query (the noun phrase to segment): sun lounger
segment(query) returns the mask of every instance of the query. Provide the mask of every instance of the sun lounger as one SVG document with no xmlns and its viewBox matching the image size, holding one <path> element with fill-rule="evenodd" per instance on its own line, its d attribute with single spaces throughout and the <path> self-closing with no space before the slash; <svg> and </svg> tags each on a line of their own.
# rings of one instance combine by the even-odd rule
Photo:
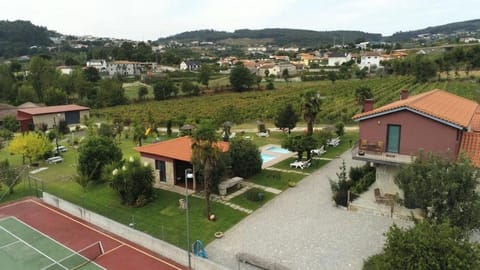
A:
<svg viewBox="0 0 480 270">
<path fill-rule="evenodd" d="M 311 154 L 314 155 L 319 156 L 327 152 L 326 151 L 324 148 L 325 148 L 323 144 L 322 147 L 321 147 L 318 149 L 313 149 L 311 150 Z"/>
<path fill-rule="evenodd" d="M 311 163 L 311 160 L 306 160 L 308 161 L 301 162 L 300 168 L 303 170 L 305 168 L 306 168 L 310 167 Z"/>
<path fill-rule="evenodd" d="M 340 144 L 340 137 L 336 137 L 338 138 L 333 138 L 327 141 L 327 145 L 330 146 L 336 147 L 337 146 Z"/>
<path fill-rule="evenodd" d="M 53 156 L 55 157 L 51 157 L 46 160 L 47 163 L 50 164 L 55 164 L 63 162 L 63 158 L 59 156 Z"/>
<path fill-rule="evenodd" d="M 296 168 L 300 168 L 303 163 L 302 161 L 295 161 L 291 163 L 290 162 L 290 167 L 293 168 L 293 167 Z"/>
</svg>

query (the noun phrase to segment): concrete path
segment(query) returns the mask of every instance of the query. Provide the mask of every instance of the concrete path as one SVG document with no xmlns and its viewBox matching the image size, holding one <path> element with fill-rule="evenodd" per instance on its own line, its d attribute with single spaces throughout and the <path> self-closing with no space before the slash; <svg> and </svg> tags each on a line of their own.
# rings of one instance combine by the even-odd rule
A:
<svg viewBox="0 0 480 270">
<path fill-rule="evenodd" d="M 264 206 L 247 217 L 224 234 L 223 238 L 215 240 L 207 246 L 207 251 L 211 260 L 236 270 L 243 269 L 257 269 L 235 261 L 235 255 L 240 252 L 249 253 L 292 269 L 312 270 L 325 269 L 361 269 L 364 259 L 381 251 L 384 243 L 384 234 L 394 222 L 402 226 L 410 224 L 402 220 L 397 220 L 381 216 L 375 216 L 343 210 L 332 205 L 331 194 L 329 179 L 335 179 L 341 163 L 341 158 L 346 159 L 347 168 L 353 164 L 349 150 L 338 159 L 334 160 L 317 171 L 308 176 L 295 187 L 283 192 Z M 354 166 L 362 165 L 356 161 Z"/>
</svg>

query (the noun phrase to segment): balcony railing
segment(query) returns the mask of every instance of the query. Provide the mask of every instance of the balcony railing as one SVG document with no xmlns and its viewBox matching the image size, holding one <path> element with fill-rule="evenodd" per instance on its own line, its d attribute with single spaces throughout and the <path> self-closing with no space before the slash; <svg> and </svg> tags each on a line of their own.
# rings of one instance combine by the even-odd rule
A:
<svg viewBox="0 0 480 270">
<path fill-rule="evenodd" d="M 399 153 L 392 153 L 386 152 L 382 149 L 375 148 L 369 147 L 364 147 L 363 146 L 361 150 L 358 143 L 351 149 L 352 159 L 389 165 L 394 165 L 409 164 L 414 160 L 415 156 L 398 154 Z"/>
</svg>

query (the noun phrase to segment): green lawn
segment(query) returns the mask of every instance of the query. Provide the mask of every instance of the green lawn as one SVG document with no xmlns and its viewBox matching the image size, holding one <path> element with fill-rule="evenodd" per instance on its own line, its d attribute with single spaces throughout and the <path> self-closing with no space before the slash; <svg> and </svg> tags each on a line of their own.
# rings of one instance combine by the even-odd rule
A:
<svg viewBox="0 0 480 270">
<path fill-rule="evenodd" d="M 244 193 L 237 196 L 229 201 L 233 203 L 241 206 L 248 209 L 255 210 L 259 208 L 265 204 L 267 202 L 275 197 L 275 194 L 268 192 L 264 191 L 260 191 L 264 194 L 264 199 L 261 201 L 253 201 L 248 199 L 247 197 L 247 193 Z"/>
<path fill-rule="evenodd" d="M 153 87 L 147 84 L 142 83 L 138 81 L 134 81 L 136 82 L 128 83 L 124 83 L 123 86 L 124 90 L 125 88 L 125 93 L 126 97 L 130 100 L 137 100 L 138 98 L 138 91 L 141 86 L 146 86 L 148 90 L 148 94 L 144 97 L 148 99 L 153 99 L 154 97 L 153 91 Z"/>
<path fill-rule="evenodd" d="M 272 187 L 277 189 L 284 190 L 288 188 L 288 181 L 292 181 L 296 183 L 305 177 L 305 175 L 294 173 L 290 173 L 275 171 L 267 170 L 263 170 L 258 174 L 254 175 L 254 176 L 247 179 L 247 180 L 252 182 L 263 186 Z"/>
<path fill-rule="evenodd" d="M 0 195 L 6 195 L 0 202 L 18 199 L 29 195 L 38 196 L 37 191 L 43 189 L 48 192 L 124 224 L 134 223 L 136 228 L 158 238 L 183 248 L 185 247 L 185 210 L 180 209 L 178 201 L 182 195 L 162 190 L 155 190 L 155 199 L 144 207 L 136 208 L 128 207 L 120 204 L 117 194 L 106 183 L 89 185 L 85 189 L 75 182 L 76 166 L 78 158 L 78 151 L 64 139 L 61 144 L 68 147 L 68 151 L 62 154 L 65 162 L 58 164 L 47 164 L 42 160 L 38 162 L 38 167 L 47 167 L 49 168 L 34 175 L 44 181 L 40 182 L 30 181 L 24 179 L 16 186 L 14 194 L 6 194 L 6 187 L 0 187 Z M 204 216 L 204 200 L 191 197 L 190 220 L 190 228 L 192 240 L 200 239 L 207 244 L 214 239 L 214 232 L 219 231 L 225 231 L 244 218 L 247 214 L 218 203 L 212 203 L 212 211 L 217 217 L 216 222 L 208 221 Z M 262 185 L 284 190 L 289 187 L 288 182 L 299 182 L 305 176 L 297 173 L 286 173 L 275 171 L 265 170 L 247 180 Z M 253 202 L 246 199 L 244 194 L 232 199 L 232 202 L 252 210 L 259 208 L 275 196 L 271 193 L 265 192 L 265 199 L 260 202 Z M 270 137 L 266 138 L 257 137 L 254 133 L 244 134 L 251 136 L 255 144 L 259 146 L 270 144 L 280 144 L 286 134 L 279 132 L 272 132 Z M 357 133 L 347 133 L 342 139 L 341 145 L 335 148 L 329 148 L 324 157 L 335 157 L 349 148 L 349 140 L 356 141 Z M 118 144 L 126 158 L 139 155 L 133 148 L 137 144 L 131 138 L 127 139 L 123 138 Z M 12 165 L 19 166 L 22 162 L 21 156 L 9 154 L 4 147 L 0 152 L 0 159 L 8 158 Z M 328 162 L 324 160 L 314 160 L 312 166 L 303 172 L 312 172 Z M 274 167 L 289 169 L 290 160 L 285 160 Z M 145 140 L 144 144 L 153 142 L 156 136 L 151 136 Z M 170 139 L 161 134 L 160 140 Z"/>
<path fill-rule="evenodd" d="M 341 154 L 350 149 L 353 144 L 358 140 L 358 132 L 347 132 L 341 137 L 341 141 L 339 146 L 335 147 L 330 147 L 326 148 L 327 152 L 320 157 L 322 158 L 333 159 L 337 157 Z M 297 159 L 297 155 L 290 158 L 278 163 L 272 166 L 275 168 L 287 170 L 296 170 L 300 172 L 311 173 L 315 171 L 321 167 L 329 162 L 328 160 L 313 159 L 310 167 L 303 169 L 304 170 L 292 168 L 288 165 Z M 306 157 L 304 154 L 304 160 Z"/>
<path fill-rule="evenodd" d="M 146 233 L 180 247 L 184 247 L 186 239 L 185 237 L 186 217 L 185 211 L 179 208 L 179 199 L 184 198 L 182 195 L 158 189 L 155 189 L 155 200 L 143 207 L 135 208 L 119 204 L 119 199 L 116 193 L 106 184 L 92 185 L 85 189 L 74 182 L 70 181 L 65 181 L 61 183 L 57 182 L 56 183 L 50 182 L 46 184 L 46 191 L 100 214 L 127 225 L 133 222 L 135 228 Z M 216 221 L 212 222 L 207 220 L 204 215 L 204 200 L 192 197 L 190 197 L 190 232 L 192 240 L 200 239 L 206 244 L 213 240 L 215 231 L 225 231 L 247 215 L 244 213 L 218 203 L 212 203 L 212 212 L 217 216 Z"/>
</svg>

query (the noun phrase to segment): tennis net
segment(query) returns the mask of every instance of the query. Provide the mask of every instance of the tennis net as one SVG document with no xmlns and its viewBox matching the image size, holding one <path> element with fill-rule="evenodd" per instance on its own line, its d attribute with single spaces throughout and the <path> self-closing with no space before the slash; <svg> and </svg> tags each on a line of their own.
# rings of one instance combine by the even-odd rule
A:
<svg viewBox="0 0 480 270">
<path fill-rule="evenodd" d="M 70 269 L 79 269 L 83 266 L 93 261 L 103 254 L 104 254 L 104 250 L 101 241 L 99 241 L 90 245 L 63 258 L 48 265 L 41 269 L 42 270 Z"/>
</svg>

